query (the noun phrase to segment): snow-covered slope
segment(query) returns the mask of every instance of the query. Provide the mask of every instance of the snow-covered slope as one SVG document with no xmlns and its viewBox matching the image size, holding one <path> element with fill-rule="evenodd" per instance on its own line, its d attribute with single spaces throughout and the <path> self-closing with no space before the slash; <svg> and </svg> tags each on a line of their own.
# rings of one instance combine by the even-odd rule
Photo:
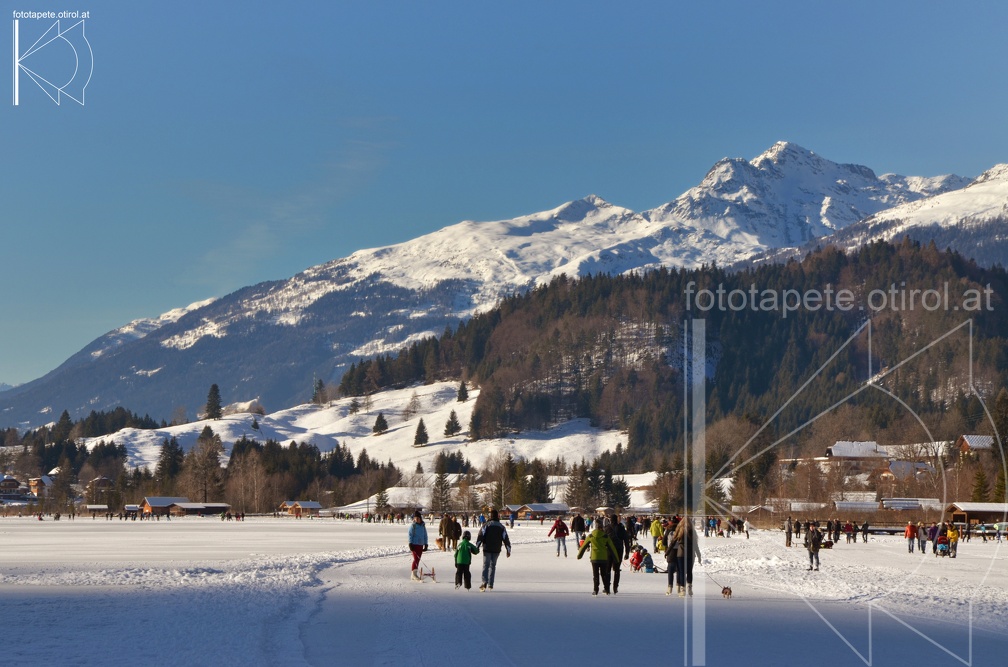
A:
<svg viewBox="0 0 1008 667">
<path fill-rule="evenodd" d="M 590 460 L 626 441 L 625 435 L 614 431 L 603 431 L 590 427 L 587 420 L 575 420 L 545 432 L 521 433 L 508 438 L 469 443 L 466 430 L 456 436 L 444 437 L 443 430 L 453 409 L 464 429 L 468 424 L 479 389 L 472 389 L 466 402 L 456 401 L 458 383 L 436 383 L 399 390 L 382 391 L 373 395 L 370 409 L 352 414 L 350 410 L 351 399 L 342 399 L 323 406 L 304 404 L 261 416 L 245 413 L 228 415 L 218 420 L 205 420 L 153 430 L 124 429 L 112 435 L 89 439 L 84 443 L 89 447 L 102 440 L 124 445 L 128 453 L 128 465 L 155 468 L 163 440 L 175 437 L 182 448 L 189 451 L 206 425 L 222 438 L 227 456 L 231 444 L 245 435 L 262 443 L 271 438 L 285 445 L 291 442 L 313 444 L 323 453 L 333 450 L 339 444 L 348 447 L 356 458 L 365 449 L 370 459 L 382 462 L 393 461 L 403 472 L 413 472 L 418 462 L 427 470 L 432 470 L 436 454 L 460 452 L 478 468 L 503 451 L 515 456 L 550 461 L 561 458 L 573 463 L 585 458 Z M 431 441 L 424 447 L 412 446 L 417 426 L 422 418 Z M 390 429 L 379 437 L 371 432 L 378 412 L 386 418 Z M 402 417 L 414 394 L 420 402 L 419 411 L 408 419 Z"/>
<path fill-rule="evenodd" d="M 896 242 L 905 237 L 924 243 L 934 242 L 939 249 L 951 248 L 985 265 L 1005 263 L 1008 258 L 1008 164 L 998 164 L 964 187 L 909 202 L 880 211 L 825 238 L 795 247 L 780 249 L 766 256 L 772 260 L 801 256 L 817 243 L 828 242 L 847 251 L 877 240 Z"/>
<path fill-rule="evenodd" d="M 718 161 L 700 184 L 663 206 L 639 213 L 612 204 L 594 195 L 539 213 L 491 222 L 464 221 L 401 244 L 364 250 L 309 269 L 287 280 L 263 283 L 150 320 L 139 320 L 101 337 L 45 377 L 0 394 L 0 425 L 38 426 L 66 409 L 75 417 L 121 405 L 163 420 L 181 407 L 191 414 L 203 404 L 209 384 L 218 384 L 227 403 L 258 397 L 269 410 L 308 400 L 315 377 L 336 383 L 351 361 L 396 350 L 419 338 L 437 335 L 476 312 L 492 307 L 501 297 L 547 281 L 559 274 L 619 273 L 662 266 L 691 267 L 714 263 L 725 267 L 771 250 L 795 245 L 849 228 L 865 218 L 896 207 L 923 211 L 942 194 L 960 193 L 956 212 L 996 209 L 998 201 L 988 201 L 983 180 L 964 190 L 967 180 L 956 176 L 923 177 L 877 176 L 867 167 L 834 163 L 794 144 L 781 141 L 751 161 L 735 158 Z"/>
<path fill-rule="evenodd" d="M 924 200 L 918 200 L 887 209 L 869 217 L 862 223 L 862 227 L 867 228 L 886 226 L 886 230 L 879 238 L 889 240 L 914 227 L 937 225 L 945 227 L 963 224 L 972 225 L 1008 218 L 1008 164 L 999 164 L 984 173 L 974 181 L 961 189 L 942 193 Z"/>
</svg>

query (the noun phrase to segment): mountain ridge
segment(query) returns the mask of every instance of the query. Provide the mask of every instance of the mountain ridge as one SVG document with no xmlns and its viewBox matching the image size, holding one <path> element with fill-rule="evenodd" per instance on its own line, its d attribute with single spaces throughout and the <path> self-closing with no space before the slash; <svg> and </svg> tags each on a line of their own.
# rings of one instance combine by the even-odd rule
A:
<svg viewBox="0 0 1008 667">
<path fill-rule="evenodd" d="M 121 405 L 162 419 L 180 408 L 190 412 L 203 403 L 209 384 L 218 384 L 227 401 L 260 398 L 270 409 L 305 401 L 315 377 L 334 383 L 354 359 L 396 349 L 420 337 L 437 335 L 461 320 L 495 305 L 501 297 L 542 284 L 560 274 L 621 273 L 662 267 L 731 266 L 765 254 L 818 242 L 894 207 L 918 205 L 940 195 L 962 191 L 964 183 L 989 183 L 994 199 L 1003 184 L 996 171 L 982 181 L 950 175 L 934 177 L 877 176 L 869 167 L 837 164 L 791 142 L 779 142 L 752 160 L 726 158 L 718 161 L 699 184 L 663 206 L 637 213 L 592 194 L 551 209 L 506 220 L 482 222 L 463 221 L 400 244 L 360 250 L 305 270 L 288 279 L 261 283 L 154 318 L 137 320 L 100 337 L 45 376 L 0 394 L 0 424 L 37 425 L 51 420 L 64 408 L 76 416 Z"/>
</svg>

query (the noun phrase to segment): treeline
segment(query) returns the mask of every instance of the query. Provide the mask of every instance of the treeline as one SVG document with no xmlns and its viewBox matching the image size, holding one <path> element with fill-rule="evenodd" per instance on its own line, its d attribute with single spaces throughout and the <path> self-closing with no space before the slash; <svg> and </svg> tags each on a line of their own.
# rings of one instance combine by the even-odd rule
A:
<svg viewBox="0 0 1008 667">
<path fill-rule="evenodd" d="M 55 424 L 26 431 L 22 434 L 15 428 L 11 427 L 3 430 L 0 439 L 0 445 L 7 447 L 25 446 L 31 448 L 44 445 L 74 441 L 80 438 L 91 438 L 105 436 L 126 428 L 148 429 L 163 428 L 168 425 L 164 420 L 157 422 L 147 414 L 141 417 L 122 407 L 118 407 L 109 412 L 98 412 L 92 410 L 88 416 L 76 421 L 71 420 L 69 412 L 64 410 Z"/>
<path fill-rule="evenodd" d="M 1003 267 L 985 269 L 955 253 L 905 240 L 901 244 L 874 243 L 848 255 L 833 248 L 818 249 L 803 260 L 728 273 L 717 266 L 617 276 L 599 275 L 573 280 L 561 276 L 527 293 L 506 298 L 497 309 L 478 315 L 436 338 L 416 342 L 396 355 L 384 355 L 352 365 L 338 387 L 344 395 L 365 396 L 384 388 L 456 378 L 465 379 L 481 388 L 469 425 L 470 437 L 479 440 L 526 429 L 539 429 L 573 417 L 587 418 L 596 426 L 626 430 L 628 469 L 656 469 L 660 459 L 682 450 L 683 328 L 693 317 L 706 320 L 708 373 L 706 387 L 708 424 L 735 415 L 762 421 L 786 404 L 766 436 L 784 435 L 847 398 L 870 433 L 900 428 L 907 407 L 937 423 L 947 423 L 949 438 L 964 420 L 947 418 L 948 413 L 976 414 L 968 365 L 972 361 L 974 386 L 991 400 L 1006 383 L 1006 276 Z M 820 301 L 784 312 L 784 295 L 820 295 Z M 826 309 L 821 296 L 848 289 L 852 302 Z M 884 391 L 863 391 L 870 373 L 886 372 Z"/>
<path fill-rule="evenodd" d="M 163 441 L 159 458 L 143 495 L 184 495 L 196 501 L 224 499 L 236 510 L 258 513 L 274 511 L 284 500 L 317 500 L 327 506 L 341 505 L 371 495 L 380 487 L 397 484 L 402 474 L 391 461 L 381 462 L 374 460 L 363 449 L 355 459 L 346 445 L 340 444 L 330 452 L 322 453 L 314 444 L 291 442 L 286 445 L 270 438 L 263 442 L 244 436 L 232 444 L 227 466 L 220 466 L 225 446 L 207 425 L 194 446 L 185 453 L 174 438 Z"/>
</svg>

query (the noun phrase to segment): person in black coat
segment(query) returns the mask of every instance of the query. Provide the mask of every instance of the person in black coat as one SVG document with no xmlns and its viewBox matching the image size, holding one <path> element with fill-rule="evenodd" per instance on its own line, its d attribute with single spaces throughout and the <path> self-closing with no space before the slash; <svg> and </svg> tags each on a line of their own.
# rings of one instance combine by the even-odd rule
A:
<svg viewBox="0 0 1008 667">
<path fill-rule="evenodd" d="M 495 576 L 496 564 L 502 548 L 506 548 L 507 557 L 509 558 L 511 553 L 511 545 L 506 529 L 499 519 L 499 512 L 492 509 L 490 519 L 480 530 L 476 543 L 477 548 L 482 547 L 483 555 L 482 581 L 480 591 L 493 590 Z"/>
<path fill-rule="evenodd" d="M 613 594 L 617 594 L 620 580 L 620 564 L 622 560 L 629 557 L 629 552 L 631 547 L 630 538 L 624 525 L 620 522 L 615 514 L 604 519 L 603 529 L 613 542 L 616 548 L 616 558 L 610 562 L 612 572 Z"/>
<path fill-rule="evenodd" d="M 578 545 L 584 540 L 586 531 L 585 519 L 578 512 L 571 522 L 571 533 L 574 535 Z"/>
</svg>

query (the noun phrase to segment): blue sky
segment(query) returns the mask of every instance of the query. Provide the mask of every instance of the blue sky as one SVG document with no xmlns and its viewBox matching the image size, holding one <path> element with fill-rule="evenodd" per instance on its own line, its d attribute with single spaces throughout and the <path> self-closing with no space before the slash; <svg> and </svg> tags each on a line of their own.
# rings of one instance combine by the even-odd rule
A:
<svg viewBox="0 0 1008 667">
<path fill-rule="evenodd" d="M 84 27 L 95 57 L 83 107 L 69 100 L 58 106 L 23 76 L 18 107 L 9 92 L 0 105 L 3 162 L 0 195 L 5 270 L 0 302 L 0 382 L 21 383 L 43 375 L 101 334 L 129 322 L 265 280 L 280 279 L 355 250 L 399 242 L 465 219 L 494 220 L 540 211 L 592 193 L 636 211 L 668 202 L 699 181 L 722 156 L 753 158 L 778 140 L 794 141 L 833 161 L 863 163 L 879 173 L 975 175 L 1008 158 L 1008 40 L 1008 6 L 1003 3 L 637 2 L 148 2 L 4 2 L 6 63 L 12 63 L 13 10 L 89 10 Z M 19 20 L 21 51 L 53 21 Z"/>
</svg>

